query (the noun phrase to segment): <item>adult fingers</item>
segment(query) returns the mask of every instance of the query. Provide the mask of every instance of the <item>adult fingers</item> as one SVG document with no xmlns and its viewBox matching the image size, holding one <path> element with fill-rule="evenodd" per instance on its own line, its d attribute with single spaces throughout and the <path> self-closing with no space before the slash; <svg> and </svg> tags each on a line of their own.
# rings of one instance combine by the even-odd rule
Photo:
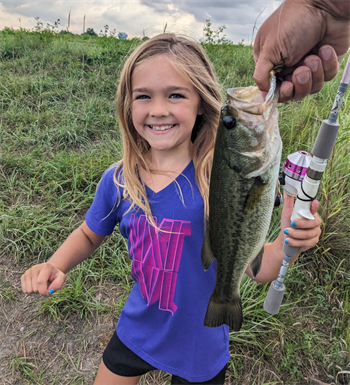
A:
<svg viewBox="0 0 350 385">
<path fill-rule="evenodd" d="M 253 77 L 256 84 L 261 91 L 264 91 L 268 92 L 270 87 L 270 71 L 272 70 L 273 66 L 273 65 L 269 59 L 265 55 L 261 54 L 258 58 L 255 69 Z"/>
<path fill-rule="evenodd" d="M 294 93 L 293 100 L 299 100 L 306 96 L 306 95 L 310 94 L 312 87 L 312 74 L 310 68 L 306 66 L 299 66 L 293 73 L 292 78 L 292 82 L 294 86 Z"/>
<path fill-rule="evenodd" d="M 337 55 L 335 51 L 332 46 L 328 45 L 325 45 L 319 48 L 318 54 L 322 61 L 323 70 L 324 74 L 324 79 L 325 81 L 329 81 L 333 79 L 336 75 L 338 73 L 339 67 L 339 60 Z"/>
<path fill-rule="evenodd" d="M 313 94 L 319 92 L 322 88 L 324 84 L 324 72 L 322 60 L 316 55 L 308 55 L 304 60 L 304 65 L 310 68 L 312 76 L 312 85 L 311 89 L 310 94 Z"/>
<path fill-rule="evenodd" d="M 316 65 L 312 59 L 307 64 L 291 69 L 290 73 L 287 74 L 282 77 L 282 83 L 280 89 L 279 102 L 283 103 L 287 102 L 291 100 L 297 100 L 301 99 L 311 93 L 312 93 L 314 85 L 313 83 L 315 80 L 315 90 L 322 84 L 323 86 L 323 73 L 319 66 L 316 70 L 315 79 L 311 68 L 315 69 Z M 320 58 L 317 64 L 322 64 Z"/>
<path fill-rule="evenodd" d="M 339 68 L 339 59 L 333 47 L 324 44 L 319 50 L 317 55 L 307 55 L 301 64 L 297 64 L 292 75 L 285 76 L 281 86 L 280 93 L 279 102 L 283 103 L 292 100 L 300 100 L 309 94 L 313 94 L 318 92 L 323 88 L 324 82 L 332 80 L 338 72 Z"/>
</svg>

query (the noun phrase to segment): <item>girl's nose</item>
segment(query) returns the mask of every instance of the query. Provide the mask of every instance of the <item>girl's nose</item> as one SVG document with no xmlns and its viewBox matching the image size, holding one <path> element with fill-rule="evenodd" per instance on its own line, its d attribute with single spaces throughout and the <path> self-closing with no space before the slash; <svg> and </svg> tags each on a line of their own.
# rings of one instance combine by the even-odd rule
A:
<svg viewBox="0 0 350 385">
<path fill-rule="evenodd" d="M 167 105 L 166 101 L 160 100 L 156 100 L 151 104 L 150 116 L 157 117 L 161 117 L 168 116 L 169 114 L 168 106 Z"/>
</svg>

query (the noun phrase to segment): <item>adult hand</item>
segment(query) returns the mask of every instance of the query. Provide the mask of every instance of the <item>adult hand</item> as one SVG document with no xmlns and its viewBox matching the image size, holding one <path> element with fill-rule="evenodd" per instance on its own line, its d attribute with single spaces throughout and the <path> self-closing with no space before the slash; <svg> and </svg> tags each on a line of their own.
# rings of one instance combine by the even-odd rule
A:
<svg viewBox="0 0 350 385">
<path fill-rule="evenodd" d="M 39 293 L 43 296 L 47 296 L 50 294 L 48 290 L 52 289 L 56 291 L 61 288 L 66 279 L 66 275 L 60 270 L 54 266 L 49 263 L 44 263 L 35 265 L 29 269 L 22 275 L 21 280 L 22 291 L 27 294 Z"/>
<path fill-rule="evenodd" d="M 254 44 L 254 59 L 256 63 L 256 68 L 254 74 L 254 80 L 261 91 L 269 91 L 269 72 L 279 63 L 284 64 L 283 69 L 278 76 L 282 81 L 279 102 L 302 99 L 305 95 L 316 93 L 321 90 L 325 81 L 333 80 L 338 71 L 339 61 L 346 53 L 350 45 L 350 0 L 285 0 L 279 8 L 263 23 L 258 32 Z"/>
<path fill-rule="evenodd" d="M 284 201 L 281 220 L 281 229 L 284 233 L 286 229 L 288 233 L 288 241 L 290 246 L 295 246 L 300 247 L 299 253 L 303 252 L 313 247 L 318 243 L 321 232 L 321 220 L 317 213 L 320 204 L 315 200 L 311 203 L 310 211 L 315 218 L 314 220 L 299 218 L 294 220 L 295 226 L 293 224 L 289 227 L 289 222 L 293 211 L 294 203 L 294 198 L 284 192 Z"/>
</svg>

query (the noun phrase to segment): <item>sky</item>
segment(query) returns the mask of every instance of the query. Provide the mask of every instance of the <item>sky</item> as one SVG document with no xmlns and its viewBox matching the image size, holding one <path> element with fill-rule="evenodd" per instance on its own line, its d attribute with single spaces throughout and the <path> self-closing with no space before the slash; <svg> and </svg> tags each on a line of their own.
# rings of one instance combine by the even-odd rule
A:
<svg viewBox="0 0 350 385">
<path fill-rule="evenodd" d="M 59 30 L 68 28 L 68 16 L 70 12 L 70 21 L 69 32 L 83 33 L 83 20 L 85 14 L 85 29 L 92 28 L 98 33 L 103 30 L 105 25 L 109 25 L 109 31 L 126 32 L 129 38 L 146 36 L 151 37 L 164 31 L 165 26 L 167 32 L 183 33 L 199 40 L 203 38 L 203 28 L 208 18 L 212 22 L 212 30 L 217 30 L 222 26 L 226 27 L 224 33 L 228 39 L 236 43 L 244 41 L 245 44 L 251 44 L 253 38 L 256 34 L 256 30 L 269 15 L 281 4 L 283 0 L 158 0 L 130 0 L 118 1 L 114 0 L 100 1 L 94 0 L 56 1 L 44 0 L 40 1 L 18 0 L 9 0 L 0 2 L 0 28 L 9 27 L 16 29 L 23 28 L 32 30 L 37 24 L 35 18 L 39 17 L 44 26 L 49 22 L 52 26 L 56 20 L 60 19 Z"/>
</svg>

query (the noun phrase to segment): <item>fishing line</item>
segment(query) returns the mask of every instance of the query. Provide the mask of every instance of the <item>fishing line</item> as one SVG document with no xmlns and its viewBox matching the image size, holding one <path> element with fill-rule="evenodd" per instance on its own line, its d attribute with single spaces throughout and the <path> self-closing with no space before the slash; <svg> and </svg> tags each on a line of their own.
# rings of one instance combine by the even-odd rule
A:
<svg viewBox="0 0 350 385">
<path fill-rule="evenodd" d="M 313 198 L 310 196 L 304 191 L 302 183 L 301 184 L 301 190 L 306 197 L 310 199 L 303 199 L 298 196 L 297 195 L 297 199 L 298 199 L 305 202 L 310 202 L 316 199 L 317 195 Z"/>
</svg>

